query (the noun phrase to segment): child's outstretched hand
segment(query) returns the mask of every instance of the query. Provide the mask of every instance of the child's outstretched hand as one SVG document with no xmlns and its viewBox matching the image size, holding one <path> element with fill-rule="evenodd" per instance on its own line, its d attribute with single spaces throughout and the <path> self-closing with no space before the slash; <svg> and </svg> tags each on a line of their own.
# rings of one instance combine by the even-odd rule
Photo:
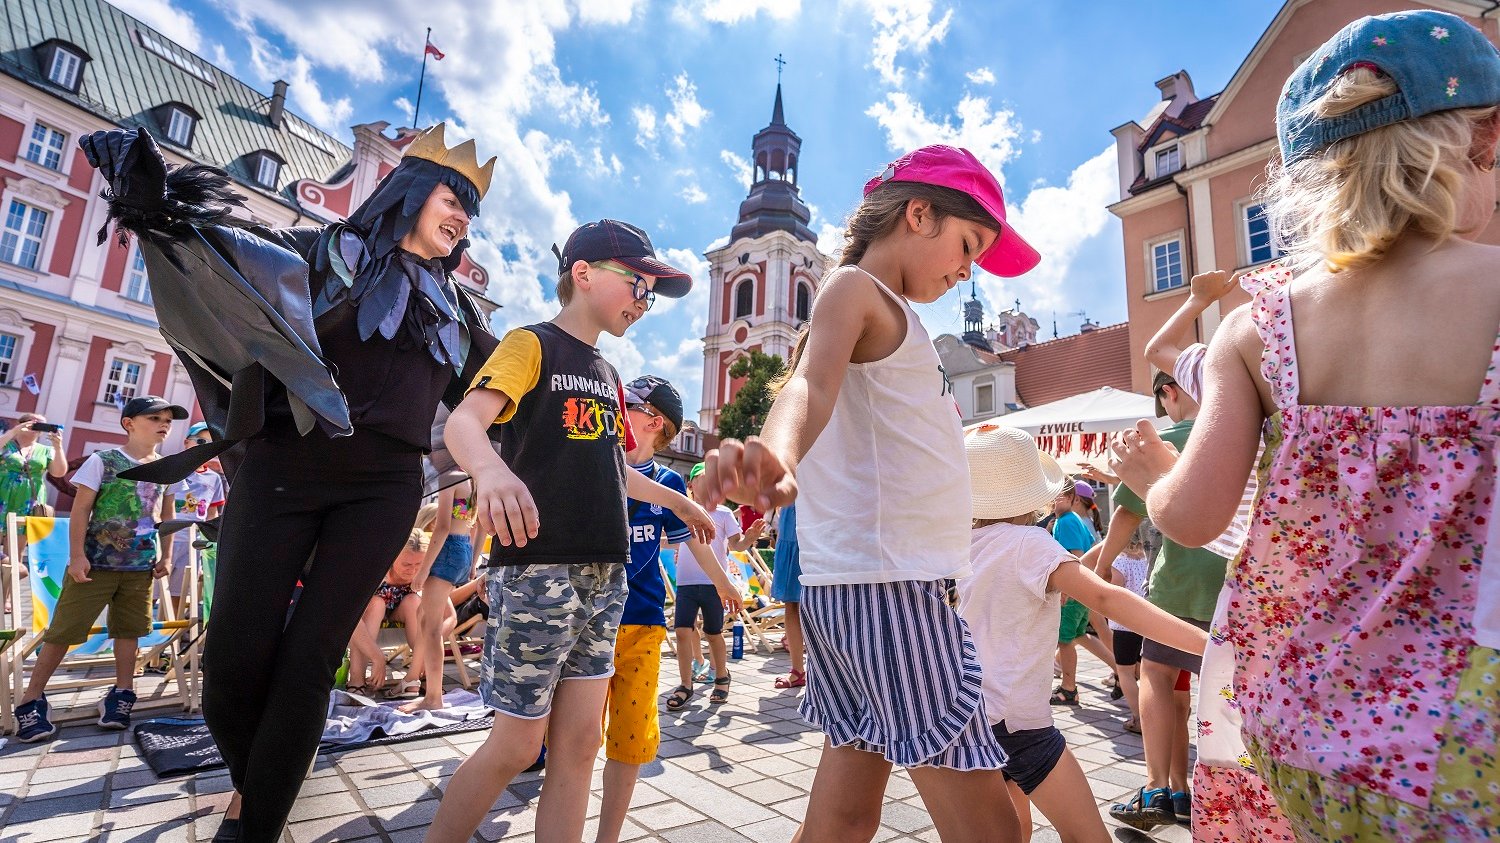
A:
<svg viewBox="0 0 1500 843">
<path fill-rule="evenodd" d="M 475 474 L 473 478 L 476 490 L 475 519 L 481 531 L 493 534 L 502 545 L 521 547 L 538 534 L 540 513 L 527 487 L 514 473 L 503 467 L 492 471 Z"/>
<path fill-rule="evenodd" d="M 706 509 L 695 502 L 689 500 L 686 507 L 672 510 L 691 530 L 696 541 L 707 544 L 712 541 L 716 533 L 714 522 Z"/>
<path fill-rule="evenodd" d="M 1223 270 L 1212 270 L 1192 276 L 1189 285 L 1191 297 L 1206 302 L 1216 302 L 1238 286 L 1239 275 Z"/>
<path fill-rule="evenodd" d="M 762 443 L 758 437 L 751 436 L 744 442 L 732 439 L 722 440 L 718 448 L 709 452 L 705 457 L 704 486 L 708 506 L 716 507 L 726 499 L 749 503 L 758 511 L 764 512 L 794 502 L 797 492 L 796 479 L 786 462 Z"/>
<path fill-rule="evenodd" d="M 1170 471 L 1180 455 L 1175 446 L 1161 439 L 1151 421 L 1142 420 L 1137 423 L 1135 430 L 1129 430 L 1119 435 L 1111 446 L 1110 468 L 1128 488 L 1144 499 L 1155 482 Z"/>
</svg>

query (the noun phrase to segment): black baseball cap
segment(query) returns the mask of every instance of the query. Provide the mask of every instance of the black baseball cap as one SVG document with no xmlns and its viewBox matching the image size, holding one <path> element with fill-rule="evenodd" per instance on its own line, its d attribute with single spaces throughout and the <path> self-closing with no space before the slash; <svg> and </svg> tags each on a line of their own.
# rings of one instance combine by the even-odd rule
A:
<svg viewBox="0 0 1500 843">
<path fill-rule="evenodd" d="M 170 409 L 171 417 L 175 420 L 185 420 L 189 414 L 185 408 L 173 404 L 158 396 L 139 396 L 130 399 L 121 410 L 121 418 L 127 418 L 139 416 Z"/>
<path fill-rule="evenodd" d="M 688 274 L 672 267 L 657 259 L 649 237 L 641 228 L 620 221 L 604 219 L 582 225 L 571 234 L 560 251 L 555 243 L 552 250 L 558 257 L 560 274 L 579 260 L 591 263 L 606 260 L 613 260 L 644 275 L 654 276 L 658 279 L 653 289 L 656 294 L 670 298 L 681 298 L 691 290 L 692 280 Z"/>
<path fill-rule="evenodd" d="M 684 410 L 680 394 L 670 383 L 661 377 L 648 375 L 637 378 L 625 386 L 624 390 L 626 406 L 637 404 L 649 404 L 660 412 L 666 420 L 672 424 L 675 430 L 681 430 Z"/>
</svg>

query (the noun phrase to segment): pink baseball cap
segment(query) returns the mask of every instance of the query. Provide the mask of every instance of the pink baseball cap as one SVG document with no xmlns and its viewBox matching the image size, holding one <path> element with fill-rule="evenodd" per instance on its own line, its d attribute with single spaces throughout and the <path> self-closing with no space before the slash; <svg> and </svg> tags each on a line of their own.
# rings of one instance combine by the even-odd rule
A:
<svg viewBox="0 0 1500 843">
<path fill-rule="evenodd" d="M 944 187 L 960 191 L 970 196 L 1000 224 L 1000 233 L 994 244 L 975 262 L 986 271 L 1002 277 L 1016 277 L 1034 268 L 1040 261 L 1040 254 L 1007 224 L 1003 192 L 995 177 L 966 149 L 942 145 L 929 145 L 910 152 L 888 165 L 881 174 L 866 183 L 863 194 L 869 194 L 883 184 L 892 181 L 907 181 Z"/>
</svg>

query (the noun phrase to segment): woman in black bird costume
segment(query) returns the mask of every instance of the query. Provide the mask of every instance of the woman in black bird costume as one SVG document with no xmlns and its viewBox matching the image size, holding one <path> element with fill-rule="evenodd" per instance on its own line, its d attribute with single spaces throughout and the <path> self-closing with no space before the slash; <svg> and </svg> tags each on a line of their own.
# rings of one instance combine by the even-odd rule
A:
<svg viewBox="0 0 1500 843">
<path fill-rule="evenodd" d="M 472 140 L 448 149 L 441 123 L 412 140 L 399 164 L 344 223 L 278 230 L 236 223 L 229 214 L 242 200 L 223 171 L 198 165 L 169 169 L 146 130 L 98 132 L 80 140 L 90 163 L 107 178 L 111 219 L 139 238 L 163 334 L 189 371 L 215 441 L 141 467 L 133 479 L 169 483 L 223 450 L 233 482 L 220 527 L 215 602 L 205 642 L 204 714 L 238 792 L 214 840 L 271 841 L 278 839 L 315 756 L 337 668 L 360 614 L 411 531 L 423 492 L 422 455 L 430 450 L 434 415 L 441 402 L 453 403 L 496 343 L 475 305 L 450 277 L 468 243 L 466 234 L 491 177 L 494 159 L 479 167 Z M 297 583 L 303 588 L 289 613 Z"/>
</svg>

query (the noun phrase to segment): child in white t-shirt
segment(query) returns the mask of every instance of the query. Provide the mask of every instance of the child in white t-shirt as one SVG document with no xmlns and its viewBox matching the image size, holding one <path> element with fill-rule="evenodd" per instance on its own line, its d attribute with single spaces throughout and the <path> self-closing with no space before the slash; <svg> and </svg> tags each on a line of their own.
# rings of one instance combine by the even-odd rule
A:
<svg viewBox="0 0 1500 843">
<path fill-rule="evenodd" d="M 757 520 L 743 533 L 733 511 L 721 505 L 709 512 L 715 526 L 715 536 L 708 545 L 691 539 L 683 545 L 689 552 L 677 552 L 674 626 L 680 683 L 669 695 L 665 705 L 670 711 L 679 711 L 686 706 L 693 693 L 693 663 L 700 651 L 699 635 L 696 626 L 700 613 L 703 621 L 703 633 L 707 638 L 715 684 L 708 701 L 716 705 L 727 701 L 731 679 L 727 669 L 727 653 L 723 633 L 727 608 L 738 608 L 740 594 L 731 581 L 729 552 L 750 549 L 765 529 L 764 521 Z M 689 490 L 696 500 L 702 500 L 694 493 L 704 466 L 699 462 L 688 475 Z"/>
<path fill-rule="evenodd" d="M 959 612 L 969 626 L 981 658 L 985 707 L 995 736 L 1009 758 L 1003 771 L 1024 830 L 1030 827 L 1028 802 L 1034 802 L 1064 840 L 1104 842 L 1110 840 L 1083 772 L 1054 724 L 1048 699 L 1052 676 L 1052 660 L 1064 594 L 1155 639 L 1189 651 L 1206 643 L 1206 633 L 1154 607 L 1139 595 L 1103 581 L 1041 528 L 1034 526 L 1036 513 L 1055 498 L 1068 480 L 1054 459 L 1038 450 L 1029 433 L 988 423 L 966 432 L 974 521 L 971 537 L 971 576 L 958 581 Z"/>
</svg>

